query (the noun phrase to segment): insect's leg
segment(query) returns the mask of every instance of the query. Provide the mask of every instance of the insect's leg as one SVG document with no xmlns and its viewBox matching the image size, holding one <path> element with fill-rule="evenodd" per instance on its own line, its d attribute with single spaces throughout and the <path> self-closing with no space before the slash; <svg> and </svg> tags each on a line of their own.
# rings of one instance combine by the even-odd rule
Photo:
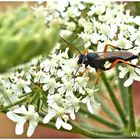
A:
<svg viewBox="0 0 140 140">
<path fill-rule="evenodd" d="M 126 61 L 121 59 L 117 59 L 117 60 L 113 62 L 109 68 L 106 68 L 106 70 L 108 70 L 112 68 L 120 62 L 124 63 L 125 64 L 129 65 L 133 67 L 138 68 L 140 69 L 140 67 L 137 66 Z"/>
<path fill-rule="evenodd" d="M 75 83 L 75 78 L 78 76 L 83 76 L 84 73 L 88 70 L 90 69 L 86 67 L 85 70 L 78 75 L 76 77 L 76 74 L 78 71 L 80 67 L 76 70 L 76 71 L 73 78 L 74 78 L 74 82 L 73 87 Z"/>
<path fill-rule="evenodd" d="M 121 47 L 114 46 L 110 44 L 106 44 L 104 48 L 104 51 L 102 52 L 106 53 L 109 46 L 115 49 L 120 50 L 128 50 L 132 48 L 127 49 L 119 48 Z"/>
<path fill-rule="evenodd" d="M 97 83 L 98 84 L 101 73 L 101 70 L 99 68 L 97 71 L 97 76 L 94 87 L 96 87 Z"/>
<path fill-rule="evenodd" d="M 84 71 L 80 73 L 81 76 L 87 71 L 90 69 L 87 67 L 86 67 Z"/>
<path fill-rule="evenodd" d="M 78 76 L 83 76 L 84 73 L 90 69 L 86 67 L 84 71 L 82 72 L 80 72 L 80 74 L 76 76 L 76 74 L 78 71 L 80 67 L 79 67 L 74 75 L 73 79 L 74 78 L 76 78 Z M 75 79 L 74 80 L 75 82 Z"/>
</svg>

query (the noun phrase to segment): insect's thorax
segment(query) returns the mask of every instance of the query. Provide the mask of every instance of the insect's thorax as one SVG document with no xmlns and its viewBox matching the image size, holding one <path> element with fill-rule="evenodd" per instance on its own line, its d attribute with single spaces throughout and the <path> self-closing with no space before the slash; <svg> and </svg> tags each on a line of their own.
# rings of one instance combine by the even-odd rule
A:
<svg viewBox="0 0 140 140">
<path fill-rule="evenodd" d="M 99 55 L 96 53 L 87 53 L 89 54 L 85 55 L 86 58 L 84 62 L 82 63 L 86 65 L 84 66 L 88 66 L 88 65 L 96 69 L 97 71 L 97 69 L 101 69 L 104 70 L 104 68 L 105 60 L 101 60 L 97 58 L 99 58 Z"/>
</svg>

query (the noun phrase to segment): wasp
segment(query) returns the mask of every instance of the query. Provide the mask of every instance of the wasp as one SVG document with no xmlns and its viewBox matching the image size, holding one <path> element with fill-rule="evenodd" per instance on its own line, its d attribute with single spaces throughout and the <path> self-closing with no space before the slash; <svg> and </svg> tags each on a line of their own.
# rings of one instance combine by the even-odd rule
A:
<svg viewBox="0 0 140 140">
<path fill-rule="evenodd" d="M 89 66 L 93 68 L 97 71 L 97 78 L 95 83 L 95 87 L 97 84 L 102 70 L 103 71 L 109 70 L 111 69 L 119 63 L 123 63 L 132 67 L 140 69 L 140 67 L 138 67 L 138 66 L 131 63 L 129 62 L 134 59 L 139 59 L 139 55 L 135 55 L 132 53 L 127 51 L 130 49 L 125 49 L 115 46 L 114 46 L 110 44 L 106 44 L 104 48 L 104 51 L 102 52 L 91 52 L 86 54 L 82 54 L 77 48 L 73 46 L 64 39 L 61 36 L 60 38 L 70 46 L 74 47 L 79 53 L 79 58 L 77 62 L 79 64 L 84 64 L 86 69 L 88 65 Z M 118 50 L 120 51 L 107 51 L 109 46 L 110 47 L 111 47 Z M 111 64 L 110 66 L 106 68 L 105 66 L 106 62 L 109 62 Z M 140 76 L 137 72 L 135 73 Z"/>
</svg>

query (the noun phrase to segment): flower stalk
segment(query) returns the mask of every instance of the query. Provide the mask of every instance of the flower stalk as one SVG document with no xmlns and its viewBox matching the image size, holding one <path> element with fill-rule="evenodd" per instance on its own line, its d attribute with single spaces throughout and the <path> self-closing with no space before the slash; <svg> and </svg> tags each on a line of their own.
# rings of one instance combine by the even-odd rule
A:
<svg viewBox="0 0 140 140">
<path fill-rule="evenodd" d="M 108 127 L 116 130 L 120 129 L 120 127 L 116 124 L 114 124 L 114 123 L 107 120 L 103 118 L 98 116 L 99 115 L 92 114 L 81 108 L 80 111 L 82 114 L 85 114 L 90 118 L 102 124 L 103 124 Z"/>
<path fill-rule="evenodd" d="M 9 109 L 24 102 L 26 99 L 27 101 L 28 96 L 29 98 L 30 96 L 32 93 L 33 92 L 26 94 L 27 95 L 23 97 L 17 101 L 12 103 L 7 106 L 6 105 L 3 109 L 2 107 L 2 111 L 1 109 L 0 112 L 6 113 L 8 110 Z"/>
<path fill-rule="evenodd" d="M 90 137 L 91 138 L 111 138 L 120 137 L 124 137 L 121 135 L 115 136 L 117 135 L 113 136 L 115 135 L 110 135 L 101 133 L 97 133 L 97 131 L 93 132 L 95 131 L 91 130 L 93 131 L 89 131 L 89 129 L 87 129 L 83 127 L 82 127 L 76 123 L 72 121 L 69 122 L 73 125 L 73 130 L 76 130 L 74 131 L 85 135 L 86 136 Z"/>
<path fill-rule="evenodd" d="M 119 123 L 117 124 L 121 124 L 122 123 L 120 118 L 118 114 L 114 114 L 113 110 L 111 110 L 107 102 L 105 102 L 103 98 L 98 96 L 97 95 L 97 100 L 100 102 L 101 106 L 101 107 L 103 110 L 113 121 Z"/>
<path fill-rule="evenodd" d="M 124 113 L 124 112 L 121 107 L 115 95 L 114 94 L 114 93 L 107 78 L 106 79 L 106 75 L 103 73 L 102 72 L 101 77 L 103 82 L 106 87 L 107 90 L 114 105 L 118 113 L 119 114 L 122 121 L 125 127 L 127 127 L 128 123 L 128 122 Z"/>
<path fill-rule="evenodd" d="M 124 80 L 119 78 L 118 74 L 119 76 L 119 71 L 117 66 L 116 68 L 116 72 L 118 79 L 118 85 L 121 93 L 121 97 L 123 102 L 123 106 L 125 111 L 125 114 L 128 115 L 129 111 L 128 98 L 128 93 L 127 88 L 126 88 L 123 86 Z"/>
<path fill-rule="evenodd" d="M 136 130 L 135 120 L 134 111 L 133 101 L 133 97 L 132 86 L 131 86 L 129 87 L 128 88 L 128 97 L 129 103 L 128 101 L 129 105 L 129 131 L 131 132 L 135 132 Z"/>
</svg>

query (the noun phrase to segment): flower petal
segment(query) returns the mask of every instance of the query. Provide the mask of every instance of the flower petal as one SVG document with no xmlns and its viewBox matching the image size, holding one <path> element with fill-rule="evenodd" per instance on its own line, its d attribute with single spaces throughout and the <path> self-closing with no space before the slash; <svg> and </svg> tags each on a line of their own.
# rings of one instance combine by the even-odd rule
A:
<svg viewBox="0 0 140 140">
<path fill-rule="evenodd" d="M 82 99 L 83 104 L 84 103 L 87 103 L 89 99 L 87 95 L 86 97 Z"/>
<path fill-rule="evenodd" d="M 15 122 L 24 122 L 25 118 L 26 117 L 16 115 L 16 114 L 11 111 L 8 111 L 10 112 L 6 112 L 8 113 L 6 114 L 9 119 Z"/>
<path fill-rule="evenodd" d="M 57 129 L 60 129 L 63 123 L 62 118 L 60 117 L 58 117 L 56 121 L 55 125 Z"/>
<path fill-rule="evenodd" d="M 16 124 L 15 132 L 17 135 L 21 135 L 23 133 L 24 129 L 24 125 L 26 121 L 26 119 L 24 119 L 24 121 Z"/>
<path fill-rule="evenodd" d="M 47 124 L 56 114 L 56 112 L 53 113 L 53 111 L 49 113 L 44 117 L 43 122 L 45 124 Z"/>
<path fill-rule="evenodd" d="M 30 87 L 29 86 L 25 86 L 24 89 L 24 90 L 26 93 L 30 93 L 32 91 Z"/>
<path fill-rule="evenodd" d="M 53 94 L 54 92 L 54 88 L 50 88 L 49 90 L 49 94 Z"/>
<path fill-rule="evenodd" d="M 93 107 L 90 101 L 87 102 L 87 107 L 89 111 L 89 112 L 93 114 L 94 110 L 93 112 Z"/>
<path fill-rule="evenodd" d="M 63 122 L 62 127 L 67 130 L 71 130 L 72 128 L 72 127 L 69 123 Z"/>
<path fill-rule="evenodd" d="M 133 83 L 133 79 L 130 78 L 128 79 L 124 82 L 124 87 L 128 87 L 129 86 Z"/>
<path fill-rule="evenodd" d="M 25 105 L 22 105 L 21 107 L 14 110 L 13 112 L 16 113 L 26 114 L 27 113 L 27 109 L 26 109 Z"/>
<path fill-rule="evenodd" d="M 27 132 L 27 136 L 30 137 L 32 136 L 36 127 L 38 123 L 35 121 L 31 121 L 30 120 L 29 125 Z"/>
<path fill-rule="evenodd" d="M 35 112 L 35 107 L 33 105 L 29 105 L 28 107 L 28 111 L 31 112 Z"/>
<path fill-rule="evenodd" d="M 70 114 L 70 118 L 73 120 L 75 120 L 76 116 L 75 115 L 74 109 L 72 110 L 71 110 Z"/>
<path fill-rule="evenodd" d="M 50 123 L 48 122 L 53 118 L 47 114 L 44 118 L 43 121 L 44 124 Z"/>
<path fill-rule="evenodd" d="M 43 84 L 43 90 L 46 91 L 47 91 L 49 87 L 48 86 L 46 83 L 44 86 Z"/>
</svg>

